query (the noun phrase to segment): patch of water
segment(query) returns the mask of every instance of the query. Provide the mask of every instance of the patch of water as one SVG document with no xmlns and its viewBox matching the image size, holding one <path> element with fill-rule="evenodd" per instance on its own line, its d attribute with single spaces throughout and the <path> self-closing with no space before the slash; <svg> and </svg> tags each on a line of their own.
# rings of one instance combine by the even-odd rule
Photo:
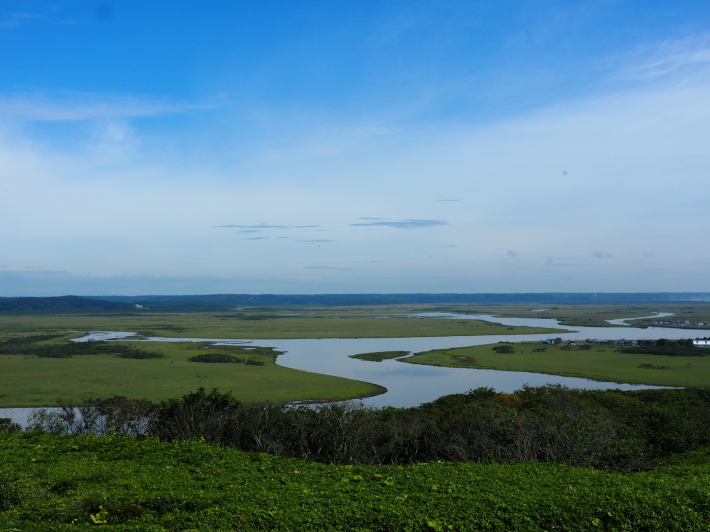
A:
<svg viewBox="0 0 710 532">
<path fill-rule="evenodd" d="M 644 319 L 659 318 L 673 316 L 675 313 L 656 313 L 658 314 L 647 316 L 638 317 L 632 318 L 622 318 L 609 320 L 605 320 L 612 325 L 620 325 L 628 326 L 632 325 L 628 323 L 628 321 L 635 320 Z"/>
</svg>

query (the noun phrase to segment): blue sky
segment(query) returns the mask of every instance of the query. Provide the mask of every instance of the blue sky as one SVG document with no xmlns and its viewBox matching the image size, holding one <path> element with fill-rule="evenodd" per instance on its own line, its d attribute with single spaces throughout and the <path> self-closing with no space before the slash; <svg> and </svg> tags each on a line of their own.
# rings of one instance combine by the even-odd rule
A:
<svg viewBox="0 0 710 532">
<path fill-rule="evenodd" d="M 710 291 L 710 183 L 710 4 L 706 1 L 514 1 L 210 2 L 105 2 L 2 0 L 0 14 L 0 295 L 266 293 L 636 291 Z"/>
</svg>

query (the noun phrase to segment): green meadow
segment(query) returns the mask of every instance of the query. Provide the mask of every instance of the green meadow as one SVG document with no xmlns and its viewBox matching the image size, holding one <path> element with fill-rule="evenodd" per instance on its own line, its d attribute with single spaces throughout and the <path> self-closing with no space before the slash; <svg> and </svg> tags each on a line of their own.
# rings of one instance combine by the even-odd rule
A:
<svg viewBox="0 0 710 532">
<path fill-rule="evenodd" d="M 591 343 L 591 349 L 584 349 L 574 346 L 567 350 L 559 346 L 528 342 L 507 344 L 493 344 L 423 352 L 404 359 L 407 363 L 459 368 L 479 368 L 512 371 L 521 371 L 578 377 L 614 382 L 686 387 L 710 387 L 710 356 L 663 356 L 647 354 L 631 354 L 619 352 L 618 347 Z M 494 351 L 495 346 L 510 345 L 513 349 L 513 353 L 501 353 Z"/>
<path fill-rule="evenodd" d="M 93 330 L 138 332 L 147 336 L 155 335 L 179 338 L 248 339 L 346 338 L 370 338 L 456 336 L 502 334 L 524 334 L 556 332 L 561 330 L 527 327 L 508 327 L 483 321 L 430 318 L 404 318 L 400 317 L 378 318 L 377 312 L 370 315 L 341 315 L 333 311 L 325 311 L 321 313 L 310 313 L 306 316 L 256 312 L 232 313 L 188 313 L 166 314 L 134 313 L 121 315 L 111 314 L 76 315 L 21 315 L 0 317 L 0 337 L 74 330 L 85 331 Z"/>
<path fill-rule="evenodd" d="M 277 365 L 274 356 L 246 354 L 245 361 L 257 359 L 265 365 L 189 362 L 188 357 L 207 352 L 207 344 L 164 343 L 140 343 L 142 349 L 161 352 L 165 357 L 152 359 L 125 359 L 106 353 L 66 358 L 43 358 L 30 353 L 0 355 L 0 407 L 52 406 L 58 401 L 78 401 L 88 398 L 103 398 L 119 395 L 131 398 L 158 401 L 181 395 L 199 387 L 231 391 L 236 398 L 245 401 L 337 400 L 374 395 L 384 391 L 383 387 L 374 384 L 291 369 Z M 352 314 L 340 309 L 329 313 L 313 311 L 304 316 L 283 315 L 258 311 L 233 313 L 22 315 L 0 317 L 0 341 L 36 335 L 59 334 L 63 337 L 38 342 L 47 345 L 62 345 L 90 330 L 137 332 L 142 335 L 182 338 L 242 339 L 391 337 L 545 333 L 550 330 L 525 327 L 506 327 L 481 321 L 448 319 L 376 318 L 379 313 L 373 309 Z M 232 355 L 237 347 L 211 347 L 209 353 Z M 115 345 L 136 345 L 129 342 L 120 342 Z"/>
<path fill-rule="evenodd" d="M 264 365 L 242 364 L 198 363 L 186 360 L 198 352 L 204 354 L 206 345 L 171 343 L 143 344 L 141 348 L 163 352 L 164 358 L 148 359 L 119 358 L 110 353 L 68 358 L 43 358 L 31 355 L 0 354 L 0 406 L 52 406 L 58 400 L 70 401 L 119 395 L 158 401 L 177 396 L 200 387 L 230 391 L 241 401 L 335 400 L 380 394 L 382 388 L 374 384 L 279 367 L 274 356 L 250 355 L 244 360 L 259 356 Z M 463 336 L 467 335 L 556 333 L 562 330 L 525 327 L 512 327 L 476 320 L 397 317 L 398 313 L 430 310 L 456 310 L 451 307 L 381 307 L 284 310 L 236 310 L 232 312 L 89 314 L 53 315 L 8 315 L 0 317 L 0 340 L 36 335 L 59 334 L 63 337 L 39 343 L 60 345 L 88 330 L 127 331 L 149 336 L 244 339 Z M 405 359 L 409 363 L 524 371 L 591 378 L 608 381 L 676 386 L 710 386 L 710 357 L 664 357 L 618 353 L 614 347 L 596 346 L 590 351 L 564 351 L 549 345 L 546 352 L 534 352 L 535 344 L 515 344 L 515 352 L 510 354 L 492 352 L 490 345 L 424 353 Z M 536 314 L 531 307 L 508 305 L 479 308 L 468 308 L 468 312 L 545 317 L 546 312 L 563 314 L 571 321 L 583 319 L 583 311 L 593 320 L 653 313 L 668 308 L 627 305 L 566 305 Z M 369 353 L 355 356 L 367 360 L 380 360 L 405 355 L 397 353 Z M 686 312 L 701 314 L 701 305 L 685 306 Z M 230 354 L 228 347 L 214 353 Z"/>
<path fill-rule="evenodd" d="M 120 358 L 112 354 L 74 355 L 70 358 L 46 358 L 23 354 L 0 355 L 0 407 L 22 407 L 53 406 L 58 401 L 78 402 L 87 398 L 105 398 L 119 395 L 134 399 L 145 399 L 156 402 L 179 396 L 200 387 L 231 391 L 235 398 L 244 401 L 262 401 L 329 400 L 353 398 L 381 393 L 384 389 L 377 385 L 348 379 L 290 369 L 277 365 L 275 355 L 255 353 L 251 350 L 236 346 L 210 346 L 205 343 L 146 342 L 139 344 L 141 349 L 162 354 L 163 358 L 140 359 Z M 243 359 L 244 363 L 202 363 L 189 361 L 188 358 L 206 353 L 231 355 Z M 56 344 L 68 341 L 65 337 L 42 343 Z M 115 342 L 116 345 L 136 346 L 131 342 Z M 249 364 L 250 360 L 264 365 Z"/>
</svg>

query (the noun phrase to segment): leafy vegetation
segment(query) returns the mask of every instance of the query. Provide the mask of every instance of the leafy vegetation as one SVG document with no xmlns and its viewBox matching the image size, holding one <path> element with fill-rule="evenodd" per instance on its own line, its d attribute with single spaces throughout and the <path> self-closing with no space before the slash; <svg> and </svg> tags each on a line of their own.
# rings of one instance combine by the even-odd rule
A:
<svg viewBox="0 0 710 532">
<path fill-rule="evenodd" d="M 363 354 L 350 355 L 350 358 L 360 359 L 362 360 L 378 362 L 389 359 L 393 359 L 403 357 L 409 355 L 409 352 L 405 351 L 383 351 L 383 352 L 361 353 Z"/>
<path fill-rule="evenodd" d="M 206 354 L 196 355 L 189 358 L 188 357 L 188 361 L 194 362 L 205 363 L 243 363 L 246 361 L 242 358 L 236 357 L 232 355 L 224 354 L 212 353 L 210 354 Z"/>
<path fill-rule="evenodd" d="M 514 353 L 514 349 L 513 346 L 509 345 L 497 345 L 492 348 L 492 350 L 500 354 Z"/>
<path fill-rule="evenodd" d="M 513 394 L 499 394 L 489 388 L 481 388 L 462 394 L 449 395 L 415 408 L 369 408 L 356 403 L 330 403 L 310 406 L 302 406 L 268 403 L 244 403 L 227 394 L 202 389 L 151 408 L 149 403 L 118 398 L 85 402 L 78 412 L 67 404 L 58 412 L 37 411 L 32 420 L 31 429 L 53 433 L 90 434 L 119 433 L 158 438 L 164 441 L 199 440 L 252 452 L 262 452 L 329 463 L 382 465 L 438 461 L 502 461 L 513 463 L 536 461 L 623 471 L 639 470 L 666 456 L 710 445 L 710 434 L 706 429 L 710 419 L 710 391 L 699 390 L 593 391 L 570 390 L 560 386 L 547 386 L 536 388 L 526 387 Z"/>
<path fill-rule="evenodd" d="M 34 297 L 0 298 L 0 314 L 7 314 L 14 313 L 18 314 L 29 313 L 62 313 L 85 312 L 115 312 L 119 311 L 123 312 L 135 310 L 133 306 L 126 303 L 107 301 L 75 296 L 62 296 L 58 297 Z"/>
<path fill-rule="evenodd" d="M 11 418 L 0 418 L 0 432 L 21 432 L 21 427 L 18 423 L 14 423 Z"/>
<path fill-rule="evenodd" d="M 141 359 L 162 358 L 163 354 L 156 352 L 149 352 L 131 345 L 122 344 L 114 342 L 96 341 L 87 342 L 41 343 L 61 337 L 56 335 L 35 335 L 26 337 L 15 338 L 0 342 L 0 354 L 9 355 L 16 355 L 35 356 L 43 358 L 70 358 L 75 355 L 79 356 L 88 355 L 113 354 L 121 358 Z"/>
<path fill-rule="evenodd" d="M 646 364 L 640 364 L 639 366 L 640 368 L 651 369 L 661 369 L 659 370 L 666 369 L 671 369 L 669 368 L 671 367 L 662 365 Z"/>
<path fill-rule="evenodd" d="M 655 341 L 651 340 L 644 341 L 640 341 L 638 346 L 623 347 L 618 350 L 622 353 L 641 354 L 646 354 L 677 357 L 698 356 L 706 356 L 710 355 L 710 350 L 701 348 L 694 345 L 692 339 L 672 341 L 674 340 L 659 339 Z"/>
<path fill-rule="evenodd" d="M 704 450 L 675 459 L 677 464 L 631 475 L 551 464 L 463 464 L 433 463 L 404 466 L 375 466 L 322 464 L 216 447 L 200 442 L 162 442 L 129 438 L 57 436 L 30 434 L 0 435 L 4 461 L 0 469 L 0 529 L 28 532 L 56 532 L 90 530 L 160 532 L 174 531 L 277 530 L 468 531 L 491 530 L 665 530 L 704 531 L 710 526 L 708 452 Z"/>
<path fill-rule="evenodd" d="M 36 418 L 33 432 L 0 431 L 0 529 L 40 532 L 101 529 L 117 531 L 332 530 L 472 531 L 485 530 L 706 530 L 710 525 L 710 439 L 705 427 L 710 419 L 710 392 L 675 390 L 585 392 L 550 386 L 500 395 L 487 388 L 445 397 L 418 408 L 373 410 L 349 405 L 285 408 L 278 405 L 241 403 L 226 393 L 200 391 L 155 406 L 118 397 L 82 405 L 81 416 L 67 404 L 61 413 Z M 385 445 L 379 440 L 360 441 L 367 430 L 388 431 L 391 440 Z M 309 452 L 316 461 L 288 457 Z"/>
</svg>

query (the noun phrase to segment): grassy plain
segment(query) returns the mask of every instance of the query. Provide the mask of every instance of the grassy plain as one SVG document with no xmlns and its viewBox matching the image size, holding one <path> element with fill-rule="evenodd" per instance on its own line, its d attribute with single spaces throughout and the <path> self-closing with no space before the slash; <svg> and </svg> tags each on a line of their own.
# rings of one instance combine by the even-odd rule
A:
<svg viewBox="0 0 710 532">
<path fill-rule="evenodd" d="M 181 396 L 200 387 L 231 391 L 237 399 L 245 401 L 264 401 L 326 400 L 350 398 L 381 393 L 385 389 L 376 385 L 359 381 L 285 368 L 275 363 L 275 356 L 251 354 L 238 347 L 217 346 L 213 347 L 200 343 L 139 343 L 143 350 L 163 352 L 165 358 L 149 359 L 123 359 L 109 354 L 74 356 L 70 358 L 43 358 L 21 355 L 0 355 L 0 407 L 25 407 L 54 406 L 58 400 L 78 402 L 86 398 L 105 398 L 119 395 L 134 399 L 147 399 L 155 402 Z M 235 355 L 245 360 L 254 359 L 265 363 L 262 367 L 257 365 L 189 362 L 189 357 L 205 353 Z M 126 341 L 125 345 L 137 345 Z M 63 339 L 49 341 L 55 343 Z"/>
<path fill-rule="evenodd" d="M 93 330 L 112 330 L 173 337 L 268 339 L 289 338 L 329 338 L 451 336 L 563 332 L 558 329 L 512 327 L 472 320 L 396 317 L 398 313 L 439 310 L 531 317 L 560 317 L 585 324 L 605 324 L 602 319 L 644 315 L 679 309 L 664 305 L 563 305 L 544 312 L 533 312 L 530 306 L 502 305 L 481 307 L 451 306 L 402 306 L 283 310 L 257 310 L 211 313 L 155 313 L 44 315 L 0 316 L 0 340 L 20 336 Z M 150 360 L 121 359 L 106 355 L 53 359 L 6 355 L 0 356 L 0 406 L 52 406 L 58 399 L 71 400 L 118 395 L 155 401 L 178 396 L 200 387 L 231 390 L 238 399 L 282 401 L 348 398 L 376 393 L 379 389 L 375 385 L 334 377 L 303 372 L 278 366 L 271 357 L 264 366 L 248 366 L 244 364 L 200 364 L 186 361 L 195 345 L 160 343 L 167 358 Z M 519 352 L 509 355 L 491 352 L 489 346 L 460 351 L 433 352 L 406 359 L 411 363 L 502 369 L 586 377 L 621 382 L 682 386 L 710 386 L 710 358 L 660 360 L 657 356 L 620 354 L 609 348 L 598 348 L 584 352 L 555 352 L 553 347 L 546 353 Z M 677 306 L 701 319 L 710 305 Z M 670 369 L 638 368 L 641 364 L 664 365 Z"/>
<path fill-rule="evenodd" d="M 371 316 L 341 314 L 335 311 L 326 311 L 305 316 L 296 315 L 286 316 L 279 314 L 258 312 L 238 313 L 124 314 L 5 316 L 0 317 L 0 337 L 47 333 L 74 330 L 85 331 L 92 330 L 137 332 L 147 335 L 155 335 L 179 338 L 283 339 L 308 338 L 374 338 L 452 336 L 503 334 L 524 334 L 558 332 L 560 330 L 526 327 L 508 327 L 476 320 L 469 320 L 422 318 L 377 318 L 378 313 Z"/>
<path fill-rule="evenodd" d="M 657 530 L 707 531 L 710 526 L 710 469 L 710 452 L 705 449 L 677 457 L 668 464 L 643 473 L 616 473 L 550 463 L 506 464 L 438 463 L 397 466 L 360 466 L 323 464 L 235 450 L 196 442 L 161 443 L 152 439 L 141 441 L 129 438 L 53 436 L 29 433 L 0 435 L 3 458 L 0 468 L 0 531 L 49 532 L 96 530 L 129 532 L 264 530 L 440 532 L 444 531 Z"/>
<path fill-rule="evenodd" d="M 252 401 L 332 400 L 372 395 L 384 391 L 381 387 L 367 383 L 279 367 L 272 357 L 264 357 L 265 366 L 252 366 L 244 364 L 204 364 L 186 361 L 188 357 L 206 351 L 194 344 L 160 343 L 156 345 L 140 344 L 146 350 L 161 349 L 167 358 L 147 360 L 120 359 L 110 355 L 75 356 L 69 359 L 36 358 L 17 355 L 0 355 L 0 406 L 52 406 L 58 399 L 73 401 L 90 398 L 118 395 L 155 401 L 176 397 L 200 387 L 232 391 L 239 400 Z M 93 330 L 125 331 L 179 338 L 337 338 L 472 335 L 503 333 L 516 334 L 548 331 L 526 327 L 511 328 L 479 321 L 401 318 L 376 318 L 378 310 L 360 310 L 349 315 L 346 308 L 328 313 L 311 310 L 308 314 L 287 316 L 259 311 L 232 313 L 43 315 L 0 316 L 0 339 L 21 336 Z M 72 332 L 62 338 L 43 342 L 50 344 L 65 341 L 82 333 Z M 227 348 L 210 351 L 229 353 Z"/>
<path fill-rule="evenodd" d="M 545 351 L 534 351 L 543 347 L 540 343 L 523 342 L 510 344 L 493 344 L 423 352 L 403 360 L 408 363 L 460 368 L 480 368 L 513 371 L 521 371 L 578 377 L 614 382 L 686 387 L 710 387 L 710 356 L 695 356 L 681 357 L 620 353 L 615 346 L 595 344 L 588 350 L 580 350 L 577 346 L 567 351 L 558 346 L 545 346 Z M 497 353 L 492 348 L 498 345 L 511 345 L 514 353 Z M 655 366 L 667 366 L 667 369 L 655 369 L 640 367 L 643 363 Z"/>
</svg>

